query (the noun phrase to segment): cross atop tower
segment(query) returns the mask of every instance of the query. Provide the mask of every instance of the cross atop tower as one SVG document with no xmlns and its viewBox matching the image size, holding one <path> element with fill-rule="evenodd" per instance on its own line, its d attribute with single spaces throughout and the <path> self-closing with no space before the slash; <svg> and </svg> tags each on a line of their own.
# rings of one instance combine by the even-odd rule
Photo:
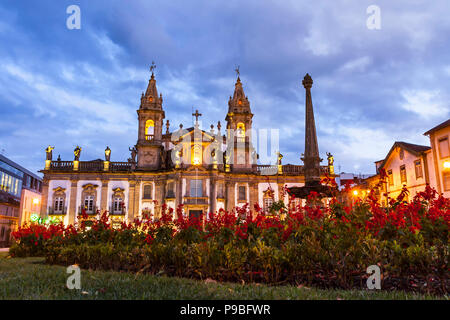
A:
<svg viewBox="0 0 450 320">
<path fill-rule="evenodd" d="M 191 115 L 196 117 L 196 127 L 198 124 L 198 117 L 201 116 L 202 116 L 202 114 L 198 112 L 198 110 L 196 110 L 196 112 Z"/>
<path fill-rule="evenodd" d="M 156 65 L 154 61 L 152 61 L 152 63 L 150 67 L 150 71 L 152 72 L 152 75 L 155 68 L 156 70 Z"/>
<path fill-rule="evenodd" d="M 239 78 L 240 75 L 240 66 L 238 65 L 235 70 L 236 73 Z"/>
</svg>

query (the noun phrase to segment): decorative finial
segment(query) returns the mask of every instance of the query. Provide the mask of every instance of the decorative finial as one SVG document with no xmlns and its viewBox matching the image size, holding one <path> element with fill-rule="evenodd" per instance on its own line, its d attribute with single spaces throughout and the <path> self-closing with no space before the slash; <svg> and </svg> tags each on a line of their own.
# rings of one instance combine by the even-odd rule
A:
<svg viewBox="0 0 450 320">
<path fill-rule="evenodd" d="M 218 121 L 217 128 L 218 128 L 218 132 L 220 133 L 221 125 L 220 121 Z"/>
<path fill-rule="evenodd" d="M 169 134 L 170 123 L 168 119 L 166 122 L 166 133 Z"/>
<path fill-rule="evenodd" d="M 236 74 L 239 79 L 240 73 L 240 66 L 238 65 L 235 69 Z"/>
<path fill-rule="evenodd" d="M 180 131 L 183 127 L 183 124 L 181 124 L 179 125 Z"/>
<path fill-rule="evenodd" d="M 211 133 L 214 134 L 214 125 L 212 124 L 210 125 L 211 131 Z"/>
<path fill-rule="evenodd" d="M 313 81 L 310 75 L 307 73 L 304 78 L 302 82 L 303 86 L 306 88 L 304 89 L 310 89 L 312 87 Z"/>
</svg>

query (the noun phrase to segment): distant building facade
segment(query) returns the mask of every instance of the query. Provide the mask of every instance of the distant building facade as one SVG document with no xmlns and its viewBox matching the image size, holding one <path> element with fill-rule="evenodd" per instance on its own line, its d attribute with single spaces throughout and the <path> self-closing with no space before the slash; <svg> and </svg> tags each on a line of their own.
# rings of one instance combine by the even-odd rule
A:
<svg viewBox="0 0 450 320">
<path fill-rule="evenodd" d="M 32 213 L 38 214 L 40 206 L 42 185 L 42 180 L 36 175 L 4 156 L 0 154 L 0 247 L 8 246 L 10 239 L 10 233 L 15 230 L 20 225 L 29 220 Z"/>
<path fill-rule="evenodd" d="M 110 162 L 111 151 L 108 146 L 105 151 L 105 160 L 80 161 L 81 147 L 74 148 L 74 161 L 53 161 L 52 156 L 53 147 L 49 146 L 44 170 L 43 193 L 41 216 L 61 220 L 66 224 L 76 223 L 83 211 L 93 218 L 100 212 L 109 211 L 113 224 L 124 221 L 131 222 L 135 218 L 145 216 L 159 217 L 163 203 L 169 208 L 176 209 L 181 204 L 184 215 L 205 217 L 208 212 L 216 212 L 222 209 L 229 210 L 249 203 L 252 208 L 256 203 L 267 212 L 274 201 L 288 200 L 288 195 L 283 193 L 284 187 L 304 186 L 304 174 L 302 165 L 282 165 L 282 155 L 278 151 L 276 163 L 262 165 L 257 163 L 258 156 L 252 142 L 252 122 L 253 114 L 238 75 L 233 93 L 228 102 L 228 111 L 224 112 L 226 125 L 224 133 L 219 120 L 216 126 L 207 131 L 201 129 L 197 119 L 202 115 L 197 111 L 192 115 L 196 117 L 195 126 L 185 129 L 181 124 L 177 130 L 170 131 L 170 121 L 163 122 L 165 116 L 162 95 L 159 96 L 153 71 L 146 92 L 142 94 L 137 112 L 138 120 L 138 142 L 130 149 L 131 155 L 127 162 Z M 321 178 L 330 173 L 331 166 L 320 166 Z"/>
<path fill-rule="evenodd" d="M 375 162 L 376 170 L 377 174 L 364 180 L 368 189 L 375 187 L 378 183 L 380 179 L 380 170 L 383 169 L 387 175 L 385 183 L 376 190 L 381 203 L 386 205 L 389 198 L 396 198 L 404 187 L 408 188 L 409 194 L 407 200 L 411 200 L 417 193 L 423 191 L 428 184 L 446 197 L 450 197 L 450 147 L 449 143 L 450 135 L 450 119 L 431 129 L 424 134 L 430 138 L 430 146 L 419 145 L 398 141 L 393 144 L 385 159 L 381 160 Z"/>
</svg>

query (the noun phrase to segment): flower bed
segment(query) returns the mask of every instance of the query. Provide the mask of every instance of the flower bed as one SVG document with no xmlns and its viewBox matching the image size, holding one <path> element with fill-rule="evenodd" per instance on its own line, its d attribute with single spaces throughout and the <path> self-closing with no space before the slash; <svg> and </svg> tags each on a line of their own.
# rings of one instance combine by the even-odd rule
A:
<svg viewBox="0 0 450 320">
<path fill-rule="evenodd" d="M 404 289 L 444 294 L 449 292 L 449 252 L 450 200 L 437 195 L 428 185 L 425 192 L 417 194 L 411 203 L 403 202 L 401 197 L 390 203 L 389 207 L 381 208 L 372 194 L 364 201 L 359 201 L 348 206 L 333 199 L 327 207 L 316 206 L 315 194 L 309 198 L 306 205 L 287 210 L 282 206 L 278 205 L 281 215 L 265 216 L 257 205 L 251 211 L 248 205 L 229 212 L 221 211 L 217 214 L 210 214 L 206 221 L 184 217 L 181 213 L 181 207 L 177 209 L 177 219 L 172 220 L 173 210 L 169 210 L 163 205 L 161 218 L 157 221 L 138 219 L 117 229 L 112 228 L 106 212 L 88 228 L 83 222 L 78 226 L 48 225 L 32 225 L 12 234 L 16 240 L 10 251 L 14 256 L 35 255 L 45 255 L 47 263 L 66 265 L 76 263 L 83 268 L 120 270 L 136 272 L 164 273 L 170 275 L 232 281 L 276 283 L 299 283 L 330 288 L 365 288 L 367 275 L 365 271 L 369 265 L 379 265 L 383 274 L 382 289 Z"/>
</svg>

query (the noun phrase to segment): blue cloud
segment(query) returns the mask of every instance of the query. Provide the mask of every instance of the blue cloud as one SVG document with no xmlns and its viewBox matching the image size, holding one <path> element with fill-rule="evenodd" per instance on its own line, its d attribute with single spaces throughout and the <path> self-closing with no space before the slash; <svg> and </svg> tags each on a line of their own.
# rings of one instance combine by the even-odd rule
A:
<svg viewBox="0 0 450 320">
<path fill-rule="evenodd" d="M 254 114 L 254 128 L 279 128 L 283 163 L 299 163 L 304 144 L 304 91 L 300 81 L 307 71 L 315 81 L 312 90 L 320 152 L 324 159 L 326 150 L 333 153 L 342 171 L 370 173 L 374 171 L 373 161 L 383 158 L 395 139 L 414 143 L 429 144 L 423 132 L 450 117 L 448 83 L 450 79 L 449 33 L 450 23 L 443 13 L 449 10 L 449 3 L 443 0 L 426 3 L 406 1 L 376 1 L 381 8 L 382 30 L 367 30 L 366 25 L 366 8 L 374 2 L 365 0 L 352 3 L 345 1 L 316 1 L 312 3 L 295 1 L 229 1 L 223 2 L 187 1 L 94 1 L 41 1 L 37 2 L 1 1 L 0 6 L 0 149 L 4 149 L 6 155 L 33 171 L 43 169 L 44 149 L 49 143 L 55 146 L 54 154 L 61 154 L 62 159 L 73 159 L 72 149 L 78 144 L 83 147 L 82 159 L 100 159 L 107 144 L 111 147 L 113 161 L 126 161 L 129 147 L 137 140 L 137 120 L 135 111 L 139 105 L 140 93 L 145 90 L 149 75 L 148 67 L 152 60 L 156 60 L 158 88 L 163 95 L 166 116 L 175 130 L 182 121 L 186 127 L 192 124 L 191 111 L 197 109 L 203 114 L 202 121 L 206 128 L 220 120 L 224 125 L 228 98 L 233 92 L 235 76 L 233 70 L 237 64 L 241 66 L 241 77 Z M 81 9 L 81 30 L 67 30 L 66 25 L 66 7 L 77 3 Z"/>
</svg>

